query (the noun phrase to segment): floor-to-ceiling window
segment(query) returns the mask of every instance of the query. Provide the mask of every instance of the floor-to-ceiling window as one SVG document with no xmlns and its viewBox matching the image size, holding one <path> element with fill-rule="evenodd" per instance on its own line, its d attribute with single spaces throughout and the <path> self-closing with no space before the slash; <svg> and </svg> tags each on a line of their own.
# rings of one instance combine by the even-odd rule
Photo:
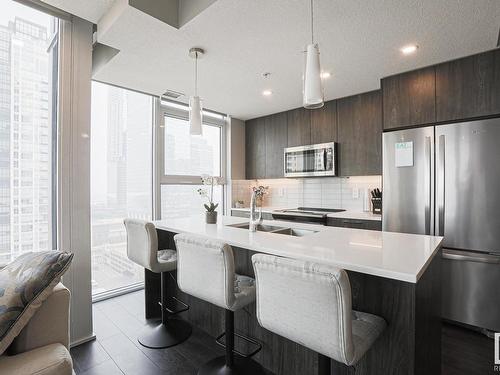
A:
<svg viewBox="0 0 500 375">
<path fill-rule="evenodd" d="M 57 58 L 53 58 L 57 50 L 57 19 L 53 17 L 10 0 L 0 0 L 0 197 L 0 263 L 7 263 L 23 253 L 33 251 L 50 250 L 56 248 L 55 188 L 54 184 L 56 171 L 56 143 L 53 137 L 57 134 L 55 114 L 51 102 L 56 97 L 57 85 Z"/>
<path fill-rule="evenodd" d="M 198 194 L 197 189 L 206 187 L 201 185 L 201 175 L 224 176 L 224 132 L 225 116 L 211 112 L 204 112 L 203 136 L 190 136 L 187 107 L 182 103 L 161 102 L 159 111 L 153 110 L 159 100 L 148 95 L 98 82 L 92 82 L 91 158 L 91 219 L 92 241 L 92 287 L 95 300 L 136 288 L 142 284 L 144 272 L 142 268 L 128 260 L 126 252 L 126 234 L 122 219 L 129 217 L 153 220 L 153 163 L 162 170 L 156 183 L 159 190 L 156 216 L 163 218 L 184 217 L 203 212 L 204 198 Z M 157 163 L 153 162 L 153 123 L 160 124 L 161 130 L 155 135 L 160 138 L 155 156 Z M 220 205 L 219 213 L 223 208 L 224 186 L 216 186 L 214 190 L 214 201 Z"/>
<path fill-rule="evenodd" d="M 160 137 L 162 138 L 163 155 L 157 155 L 162 159 L 162 168 L 160 180 L 161 214 L 161 219 L 187 217 L 196 214 L 201 214 L 204 210 L 203 204 L 206 203 L 206 198 L 198 193 L 199 188 L 209 191 L 210 187 L 201 185 L 201 176 L 205 175 L 216 176 L 224 175 L 224 132 L 225 116 L 208 111 L 204 112 L 201 136 L 191 136 L 189 130 L 188 107 L 180 104 L 163 101 L 161 107 L 160 115 L 162 117 Z M 213 201 L 219 204 L 219 212 L 223 211 L 224 186 L 214 186 Z"/>
<path fill-rule="evenodd" d="M 94 298 L 141 284 L 145 270 L 128 260 L 126 250 L 126 236 L 123 219 L 127 217 L 152 220 L 153 194 L 152 176 L 153 166 L 152 160 L 153 154 L 153 110 L 152 97 L 147 95 L 93 81 L 92 87 L 91 154 L 91 219 L 92 241 L 92 287 Z"/>
</svg>

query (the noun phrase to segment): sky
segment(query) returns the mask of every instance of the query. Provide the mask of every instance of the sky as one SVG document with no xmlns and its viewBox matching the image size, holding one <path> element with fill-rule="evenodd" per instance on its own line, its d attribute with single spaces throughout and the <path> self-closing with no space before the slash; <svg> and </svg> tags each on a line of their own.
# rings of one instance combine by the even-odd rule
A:
<svg viewBox="0 0 500 375">
<path fill-rule="evenodd" d="M 28 7 L 16 2 L 12 0 L 0 0 L 0 25 L 7 26 L 9 21 L 14 20 L 15 16 L 27 19 L 38 24 L 46 26 L 48 31 L 50 28 L 50 22 L 52 17 L 41 12 Z"/>
</svg>

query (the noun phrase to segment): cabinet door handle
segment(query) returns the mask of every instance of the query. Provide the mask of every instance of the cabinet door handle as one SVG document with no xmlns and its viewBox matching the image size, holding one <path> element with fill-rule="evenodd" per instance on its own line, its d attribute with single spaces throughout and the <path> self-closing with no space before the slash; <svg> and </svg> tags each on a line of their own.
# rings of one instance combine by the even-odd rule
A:
<svg viewBox="0 0 500 375">
<path fill-rule="evenodd" d="M 437 207 L 438 213 L 438 231 L 437 235 L 444 236 L 445 206 L 445 170 L 446 166 L 445 161 L 445 136 L 440 134 L 439 139 L 439 148 L 437 168 L 437 179 L 438 177 L 437 185 L 438 203 Z"/>
<path fill-rule="evenodd" d="M 429 137 L 425 137 L 425 156 L 426 160 L 425 183 L 426 196 L 425 207 L 425 234 L 430 236 L 431 232 L 431 172 L 431 138 Z"/>
<path fill-rule="evenodd" d="M 442 254 L 442 258 L 444 259 L 462 261 L 469 261 L 481 263 L 496 264 L 500 264 L 500 256 L 492 255 L 488 254 L 466 253 L 458 251 L 448 250 L 443 250 Z"/>
</svg>

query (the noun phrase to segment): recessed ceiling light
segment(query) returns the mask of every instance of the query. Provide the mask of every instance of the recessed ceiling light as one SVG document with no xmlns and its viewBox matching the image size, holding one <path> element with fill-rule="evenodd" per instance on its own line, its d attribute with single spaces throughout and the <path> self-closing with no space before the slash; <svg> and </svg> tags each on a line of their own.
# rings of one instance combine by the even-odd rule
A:
<svg viewBox="0 0 500 375">
<path fill-rule="evenodd" d="M 271 96 L 273 92 L 270 90 L 264 90 L 262 93 L 263 96 Z"/>
<path fill-rule="evenodd" d="M 404 55 L 408 55 L 412 54 L 416 52 L 418 48 L 418 45 L 414 44 L 410 45 L 408 45 L 401 48 L 400 50 Z"/>
<path fill-rule="evenodd" d="M 331 73 L 329 72 L 322 72 L 321 74 L 321 78 L 324 79 L 330 78 L 331 77 Z"/>
</svg>

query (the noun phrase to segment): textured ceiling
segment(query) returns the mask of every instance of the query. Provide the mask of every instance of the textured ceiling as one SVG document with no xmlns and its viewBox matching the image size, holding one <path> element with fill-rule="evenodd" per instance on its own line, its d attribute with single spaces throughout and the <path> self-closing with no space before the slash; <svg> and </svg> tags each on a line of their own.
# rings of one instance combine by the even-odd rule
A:
<svg viewBox="0 0 500 375">
<path fill-rule="evenodd" d="M 97 23 L 100 18 L 109 8 L 113 4 L 114 0 L 45 0 L 41 0 L 41 1 L 54 6 L 67 12 L 78 16 L 94 23 Z"/>
<path fill-rule="evenodd" d="M 155 94 L 161 94 L 169 89 L 189 94 L 193 92 L 193 62 L 188 56 L 189 47 L 197 46 L 206 49 L 206 54 L 199 63 L 199 93 L 204 100 L 205 107 L 243 119 L 247 119 L 301 106 L 303 48 L 310 38 L 309 0 L 218 0 L 179 30 L 129 6 L 98 34 L 99 42 L 121 50 L 109 63 L 97 72 L 95 79 Z M 332 73 L 332 77 L 325 81 L 325 95 L 328 100 L 379 88 L 381 77 L 495 48 L 500 24 L 500 0 L 315 0 L 315 36 L 320 46 L 322 69 Z M 45 0 L 46 2 L 94 22 L 98 21 L 110 8 L 110 0 Z M 421 47 L 414 56 L 402 56 L 398 48 L 409 43 L 416 43 Z M 273 96 L 264 97 L 260 94 L 264 88 L 273 90 Z M 261 76 L 265 72 L 272 72 L 268 81 Z"/>
</svg>

